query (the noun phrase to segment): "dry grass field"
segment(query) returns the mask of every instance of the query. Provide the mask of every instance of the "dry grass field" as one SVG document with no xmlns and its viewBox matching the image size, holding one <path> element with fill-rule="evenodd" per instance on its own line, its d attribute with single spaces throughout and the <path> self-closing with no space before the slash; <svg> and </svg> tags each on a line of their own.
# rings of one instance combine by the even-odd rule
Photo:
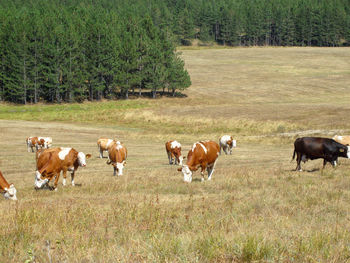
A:
<svg viewBox="0 0 350 263">
<path fill-rule="evenodd" d="M 67 105 L 48 105 L 16 106 L 0 103 L 0 169 L 6 178 L 16 185 L 18 202 L 0 199 L 0 262 L 350 262 L 350 160 L 341 159 L 340 165 L 335 170 L 329 166 L 321 172 L 322 160 L 303 163 L 304 172 L 295 172 L 296 161 L 291 162 L 295 137 L 306 135 L 332 136 L 336 134 L 350 134 L 350 48 L 253 48 L 211 49 L 189 48 L 181 51 L 192 80 L 192 85 L 182 98 L 141 99 Z M 35 154 L 26 152 L 25 138 L 32 135 L 52 136 L 54 146 L 71 147 L 93 155 L 85 168 L 79 168 L 76 174 L 76 186 L 62 186 L 61 178 L 58 191 L 34 190 Z M 197 171 L 191 184 L 184 183 L 182 174 L 168 164 L 164 144 L 167 139 L 177 139 L 182 143 L 185 156 L 193 143 L 202 139 L 217 139 L 224 134 L 232 134 L 237 140 L 237 147 L 231 156 L 220 155 L 212 181 L 200 182 L 200 175 Z M 123 177 L 113 177 L 113 168 L 106 164 L 106 158 L 99 160 L 96 142 L 102 136 L 120 139 L 128 149 L 129 155 Z"/>
</svg>

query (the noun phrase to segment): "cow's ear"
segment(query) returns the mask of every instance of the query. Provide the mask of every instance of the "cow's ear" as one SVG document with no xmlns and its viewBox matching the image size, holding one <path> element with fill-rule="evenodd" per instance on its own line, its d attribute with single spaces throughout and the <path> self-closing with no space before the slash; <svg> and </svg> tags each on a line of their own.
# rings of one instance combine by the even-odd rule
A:
<svg viewBox="0 0 350 263">
<path fill-rule="evenodd" d="M 182 168 L 178 168 L 177 171 L 182 171 Z"/>
<path fill-rule="evenodd" d="M 340 152 L 344 152 L 345 150 L 342 148 L 339 149 Z"/>
<path fill-rule="evenodd" d="M 86 154 L 86 159 L 92 158 L 90 157 L 93 155 L 89 154 Z"/>
</svg>

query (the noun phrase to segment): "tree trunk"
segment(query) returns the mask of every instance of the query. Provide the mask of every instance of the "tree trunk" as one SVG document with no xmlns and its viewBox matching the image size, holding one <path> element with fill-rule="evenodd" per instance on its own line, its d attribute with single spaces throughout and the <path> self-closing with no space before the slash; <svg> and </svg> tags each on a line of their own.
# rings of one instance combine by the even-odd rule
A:
<svg viewBox="0 0 350 263">
<path fill-rule="evenodd" d="M 23 80 L 24 96 L 23 101 L 25 105 L 27 103 L 26 96 L 27 98 L 27 93 L 26 78 L 26 60 L 24 56 L 23 67 Z"/>
</svg>

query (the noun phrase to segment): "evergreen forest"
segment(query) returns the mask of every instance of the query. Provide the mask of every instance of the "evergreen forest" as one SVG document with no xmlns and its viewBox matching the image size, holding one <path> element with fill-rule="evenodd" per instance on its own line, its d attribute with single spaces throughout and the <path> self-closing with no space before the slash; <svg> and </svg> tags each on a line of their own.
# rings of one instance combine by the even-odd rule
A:
<svg viewBox="0 0 350 263">
<path fill-rule="evenodd" d="M 194 39 L 199 40 L 201 45 L 216 44 L 234 46 L 350 46 L 350 0 L 161 0 L 60 0 L 20 0 L 8 1 L 0 0 L 0 101 L 28 104 L 42 102 L 58 103 L 65 102 L 77 102 L 119 98 L 127 99 L 130 95 L 139 96 L 146 94 L 154 98 L 159 94 L 174 94 L 190 86 L 190 78 L 176 49 L 176 45 L 191 45 Z"/>
</svg>

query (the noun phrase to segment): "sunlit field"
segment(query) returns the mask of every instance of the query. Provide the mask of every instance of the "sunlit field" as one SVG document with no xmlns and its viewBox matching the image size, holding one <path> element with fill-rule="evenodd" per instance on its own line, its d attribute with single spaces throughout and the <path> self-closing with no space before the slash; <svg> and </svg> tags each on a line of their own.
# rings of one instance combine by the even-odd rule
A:
<svg viewBox="0 0 350 263">
<path fill-rule="evenodd" d="M 350 160 L 340 159 L 340 165 L 334 170 L 329 164 L 321 171 L 322 160 L 311 161 L 301 165 L 305 172 L 295 172 L 296 162 L 292 160 L 294 138 L 302 136 L 318 136 L 331 137 L 336 134 L 350 134 L 350 48 L 249 48 L 215 49 L 188 48 L 180 50 L 193 84 L 177 98 L 139 99 L 120 101 L 87 102 L 80 104 L 14 106 L 9 104 L 0 104 L 0 169 L 7 180 L 16 185 L 18 202 L 0 199 L 0 262 L 346 262 L 350 260 Z M 92 155 L 85 168 L 78 168 L 75 180 L 76 186 L 63 186 L 61 178 L 57 191 L 34 190 L 35 154 L 26 152 L 25 138 L 29 136 L 51 136 L 55 147 L 71 147 Z M 200 172 L 194 173 L 194 181 L 189 184 L 183 182 L 183 177 L 177 166 L 169 166 L 164 144 L 167 140 L 175 139 L 182 143 L 185 156 L 194 142 L 208 139 L 217 141 L 223 134 L 230 134 L 238 141 L 232 155 L 220 155 L 211 181 L 200 182 Z M 99 159 L 96 142 L 99 137 L 117 138 L 128 148 L 127 164 L 122 177 L 113 177 L 113 168 L 106 164 L 107 158 Z"/>
</svg>

